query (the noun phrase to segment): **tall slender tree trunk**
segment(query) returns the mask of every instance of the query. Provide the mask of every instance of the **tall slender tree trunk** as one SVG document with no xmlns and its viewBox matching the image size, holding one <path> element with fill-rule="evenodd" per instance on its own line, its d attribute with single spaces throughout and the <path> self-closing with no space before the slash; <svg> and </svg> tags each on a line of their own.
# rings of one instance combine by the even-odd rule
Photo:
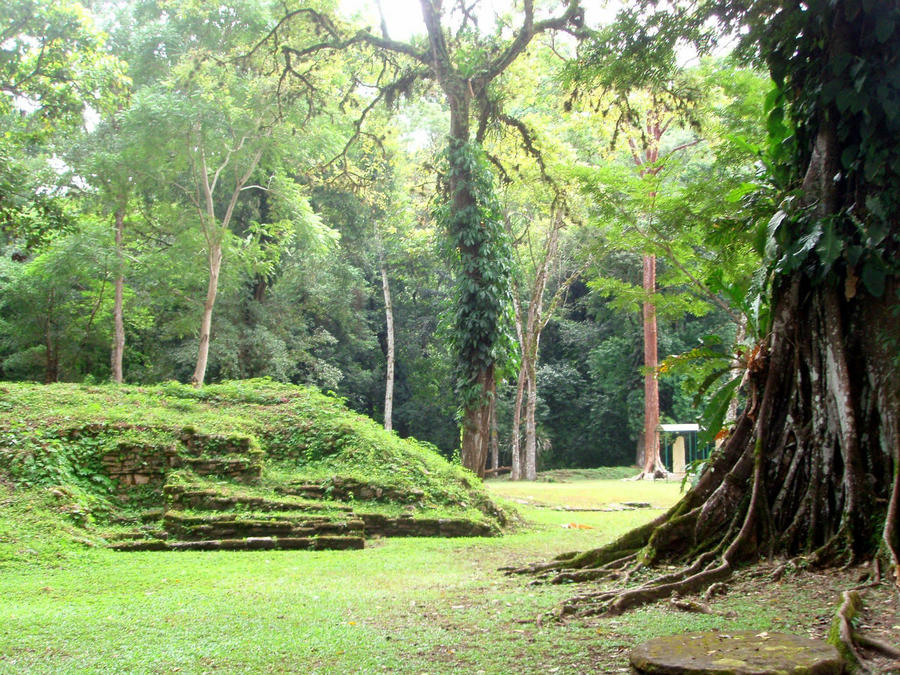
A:
<svg viewBox="0 0 900 675">
<path fill-rule="evenodd" d="M 125 341 L 123 310 L 124 280 L 123 261 L 124 207 L 119 207 L 115 213 L 115 247 L 117 262 L 117 271 L 115 281 L 113 317 L 114 323 L 114 331 L 111 358 L 111 378 L 114 383 L 123 383 L 123 360 Z"/>
<path fill-rule="evenodd" d="M 527 397 L 525 407 L 525 425 L 526 429 L 524 478 L 532 481 L 536 479 L 537 454 L 536 431 L 536 410 L 537 396 L 536 373 L 534 359 L 528 365 L 527 390 Z"/>
<path fill-rule="evenodd" d="M 380 261 L 380 269 L 385 307 L 386 333 L 386 366 L 384 412 L 384 428 L 388 431 L 392 431 L 392 416 L 394 385 L 395 353 L 395 343 L 392 300 L 386 265 L 382 257 Z"/>
<path fill-rule="evenodd" d="M 497 415 L 496 400 L 495 396 L 491 402 L 491 412 L 490 410 L 491 426 L 490 446 L 491 454 L 491 467 L 494 471 L 494 476 L 498 475 L 498 471 L 500 467 L 499 454 L 499 441 Z"/>
<path fill-rule="evenodd" d="M 51 288 L 48 299 L 47 316 L 45 326 L 45 348 L 46 352 L 44 380 L 45 384 L 53 383 L 59 381 L 59 360 L 53 328 L 53 319 L 55 308 L 55 291 Z"/>
<path fill-rule="evenodd" d="M 545 242 L 543 259 L 537 272 L 531 294 L 528 314 L 523 336 L 525 346 L 522 353 L 523 367 L 526 373 L 525 440 L 524 476 L 526 480 L 535 480 L 537 463 L 536 414 L 537 400 L 537 368 L 540 351 L 540 337 L 560 297 L 560 293 L 574 277 L 572 277 L 559 288 L 551 303 L 548 311 L 544 312 L 544 296 L 552 263 L 557 256 L 560 233 L 563 226 L 561 210 L 557 209 L 553 216 L 553 220 Z"/>
<path fill-rule="evenodd" d="M 217 293 L 219 276 L 223 254 L 221 242 L 215 241 L 210 246 L 208 258 L 209 264 L 209 273 L 208 288 L 201 323 L 197 363 L 192 379 L 193 386 L 201 387 L 204 383 L 208 359 L 212 315 Z"/>
<path fill-rule="evenodd" d="M 520 366 L 517 381 L 517 387 L 514 405 L 513 418 L 511 433 L 511 450 L 512 454 L 511 463 L 511 480 L 521 480 L 523 477 L 523 469 L 521 441 L 521 436 L 520 432 L 521 428 L 523 404 L 527 378 L 527 372 L 524 363 Z"/>
<path fill-rule="evenodd" d="M 646 298 L 643 304 L 644 364 L 645 371 L 644 382 L 645 401 L 644 406 L 644 458 L 643 473 L 646 478 L 664 477 L 666 472 L 660 461 L 659 444 L 659 394 L 657 374 L 658 362 L 658 343 L 656 309 L 652 297 L 656 289 L 656 256 L 645 255 L 643 259 L 643 288 Z"/>
<path fill-rule="evenodd" d="M 209 280 L 201 323 L 197 361 L 192 380 L 193 387 L 201 387 L 204 383 L 207 366 L 211 328 L 212 314 L 217 294 L 219 277 L 223 255 L 223 243 L 241 191 L 258 165 L 262 154 L 262 149 L 256 150 L 247 164 L 244 172 L 238 175 L 220 224 L 217 222 L 214 197 L 214 191 L 220 174 L 229 162 L 230 154 L 213 174 L 211 179 L 204 149 L 201 144 L 199 152 L 199 163 L 195 168 L 195 178 L 203 201 L 196 202 L 208 247 Z"/>
</svg>

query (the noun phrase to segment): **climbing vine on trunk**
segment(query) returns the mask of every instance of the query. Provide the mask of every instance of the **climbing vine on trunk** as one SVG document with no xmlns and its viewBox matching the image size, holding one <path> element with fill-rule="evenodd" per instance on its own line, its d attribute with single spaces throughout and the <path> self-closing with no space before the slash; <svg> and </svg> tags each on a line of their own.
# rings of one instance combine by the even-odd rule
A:
<svg viewBox="0 0 900 675">
<path fill-rule="evenodd" d="M 448 187 L 452 194 L 435 209 L 435 218 L 446 234 L 448 253 L 455 281 L 455 302 L 451 338 L 456 354 L 457 380 L 462 409 L 480 411 L 487 417 L 493 392 L 496 367 L 512 353 L 514 341 L 510 333 L 513 324 L 510 283 L 512 253 L 501 210 L 493 189 L 493 177 L 483 153 L 476 144 L 455 142 L 452 138 L 445 153 L 444 173 Z M 463 458 L 465 466 L 484 468 L 487 446 L 485 442 L 478 444 L 484 455 L 478 458 Z M 479 429 L 487 432 L 489 425 L 486 418 Z M 461 196 L 467 203 L 461 208 Z"/>
</svg>

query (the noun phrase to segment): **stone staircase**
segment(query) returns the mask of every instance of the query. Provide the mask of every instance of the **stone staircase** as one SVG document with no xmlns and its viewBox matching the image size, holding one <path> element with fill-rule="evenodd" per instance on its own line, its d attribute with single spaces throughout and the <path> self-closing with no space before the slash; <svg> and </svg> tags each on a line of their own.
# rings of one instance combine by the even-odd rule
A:
<svg viewBox="0 0 900 675">
<path fill-rule="evenodd" d="M 166 503 L 165 511 L 153 510 L 145 517 L 146 522 L 132 531 L 117 533 L 109 547 L 121 551 L 195 550 L 250 550 L 281 549 L 290 550 L 363 549 L 367 537 L 484 537 L 498 534 L 496 529 L 485 523 L 461 518 L 419 518 L 409 511 L 395 517 L 367 510 L 364 502 L 355 507 L 333 500 L 324 499 L 328 489 L 310 484 L 308 490 L 273 490 L 269 496 L 237 492 L 233 483 L 222 489 L 202 484 L 174 483 L 163 487 Z"/>
<path fill-rule="evenodd" d="M 264 455 L 251 437 L 202 434 L 191 428 L 184 428 L 173 443 L 160 444 L 149 431 L 144 435 L 133 433 L 100 459 L 105 470 L 118 486 L 124 503 L 130 500 L 137 489 L 160 496 L 165 505 L 131 519 L 134 530 L 115 532 L 109 547 L 121 551 L 180 550 L 248 550 L 287 549 L 291 550 L 362 549 L 366 538 L 415 536 L 430 537 L 494 536 L 498 529 L 482 522 L 463 518 L 424 518 L 415 516 L 425 499 L 423 490 L 402 492 L 394 488 L 369 484 L 354 478 L 333 476 L 320 482 L 297 480 L 263 489 L 259 485 Z M 394 511 L 402 504 L 403 512 L 396 516 L 384 515 L 383 510 Z M 77 433 L 93 433 L 97 430 L 82 428 Z"/>
</svg>

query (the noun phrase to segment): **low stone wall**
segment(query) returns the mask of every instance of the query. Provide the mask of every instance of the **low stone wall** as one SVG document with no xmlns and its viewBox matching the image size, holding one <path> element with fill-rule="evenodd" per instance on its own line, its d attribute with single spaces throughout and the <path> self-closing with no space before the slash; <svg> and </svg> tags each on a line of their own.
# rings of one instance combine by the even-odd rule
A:
<svg viewBox="0 0 900 675">
<path fill-rule="evenodd" d="M 348 512 L 352 511 L 351 506 L 330 502 L 306 502 L 286 501 L 245 495 L 239 496 L 230 496 L 222 493 L 215 489 L 198 489 L 192 486 L 182 485 L 166 485 L 163 490 L 172 509 L 194 509 L 214 511 L 222 511 L 238 508 L 259 511 L 317 511 L 326 510 Z"/>
<path fill-rule="evenodd" d="M 297 496 L 309 499 L 328 499 L 340 501 L 358 500 L 413 504 L 421 503 L 425 497 L 424 491 L 417 488 L 405 490 L 363 482 L 352 478 L 341 476 L 335 476 L 319 484 L 294 484 L 278 490 L 281 494 Z"/>
<path fill-rule="evenodd" d="M 101 460 L 108 475 L 122 486 L 135 486 L 164 483 L 166 472 L 181 465 L 181 459 L 174 444 L 164 445 L 124 442 L 118 443 L 114 451 L 103 456 Z"/>
<path fill-rule="evenodd" d="M 166 473 L 172 468 L 187 467 L 202 475 L 214 475 L 226 477 L 239 482 L 248 483 L 260 478 L 264 453 L 257 446 L 250 436 L 201 435 L 192 429 L 184 429 L 179 436 L 180 443 L 163 444 L 121 441 L 116 444 L 115 450 L 104 455 L 101 462 L 108 475 L 123 488 L 145 485 L 159 485 L 165 482 Z M 75 434 L 97 434 L 111 430 L 105 427 L 94 428 L 88 426 L 71 432 Z"/>
<path fill-rule="evenodd" d="M 406 517 L 393 518 L 378 514 L 357 514 L 365 524 L 365 533 L 367 537 L 375 536 L 394 537 L 486 537 L 497 535 L 498 531 L 490 525 L 463 519 L 429 519 Z"/>
</svg>

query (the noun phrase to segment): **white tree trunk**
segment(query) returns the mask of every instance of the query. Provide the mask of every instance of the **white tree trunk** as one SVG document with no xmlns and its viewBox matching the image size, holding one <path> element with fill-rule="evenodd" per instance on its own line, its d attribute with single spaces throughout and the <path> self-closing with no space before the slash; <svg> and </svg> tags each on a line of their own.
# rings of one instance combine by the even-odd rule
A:
<svg viewBox="0 0 900 675">
<path fill-rule="evenodd" d="M 113 382 L 123 383 L 123 359 L 125 339 L 123 308 L 124 285 L 123 256 L 124 216 L 124 208 L 120 207 L 115 214 L 115 249 L 118 269 L 116 274 L 115 283 L 113 319 L 114 317 L 114 332 L 111 356 L 111 378 Z"/>
<path fill-rule="evenodd" d="M 199 152 L 199 167 L 195 167 L 195 177 L 203 200 L 196 202 L 208 247 L 209 278 L 207 294 L 201 321 L 197 363 L 191 380 L 194 387 L 201 387 L 204 383 L 207 366 L 213 308 L 216 300 L 219 276 L 223 255 L 223 243 L 238 199 L 242 190 L 260 161 L 262 150 L 257 150 L 252 156 L 242 174 L 236 176 L 236 181 L 223 217 L 221 223 L 217 223 L 214 199 L 214 192 L 221 173 L 229 163 L 231 155 L 230 151 L 223 162 L 210 178 L 210 171 L 207 165 L 205 152 L 202 145 Z M 243 146 L 244 138 L 237 145 L 236 150 Z"/>
<path fill-rule="evenodd" d="M 197 363 L 192 379 L 193 386 L 198 387 L 203 386 L 207 366 L 211 327 L 212 314 L 217 294 L 217 290 L 222 258 L 222 243 L 211 244 L 208 258 L 209 262 L 209 272 L 208 289 L 201 322 Z"/>
<path fill-rule="evenodd" d="M 384 407 L 384 428 L 388 431 L 392 431 L 392 415 L 394 384 L 395 356 L 395 345 L 392 300 L 386 266 L 382 258 L 380 265 L 385 306 L 386 331 L 387 335 L 386 344 L 387 351 L 386 358 L 386 375 Z"/>
<path fill-rule="evenodd" d="M 526 480 L 536 480 L 537 453 L 536 432 L 536 413 L 537 391 L 534 363 L 530 363 L 527 390 L 526 411 L 525 467 L 524 476 Z"/>
<path fill-rule="evenodd" d="M 510 476 L 511 480 L 521 480 L 523 477 L 523 466 L 521 448 L 521 439 L 520 435 L 522 412 L 525 384 L 527 377 L 524 362 L 519 371 L 516 395 L 514 407 L 512 428 L 511 433 L 511 450 L 512 454 L 511 463 L 511 472 Z"/>
</svg>

